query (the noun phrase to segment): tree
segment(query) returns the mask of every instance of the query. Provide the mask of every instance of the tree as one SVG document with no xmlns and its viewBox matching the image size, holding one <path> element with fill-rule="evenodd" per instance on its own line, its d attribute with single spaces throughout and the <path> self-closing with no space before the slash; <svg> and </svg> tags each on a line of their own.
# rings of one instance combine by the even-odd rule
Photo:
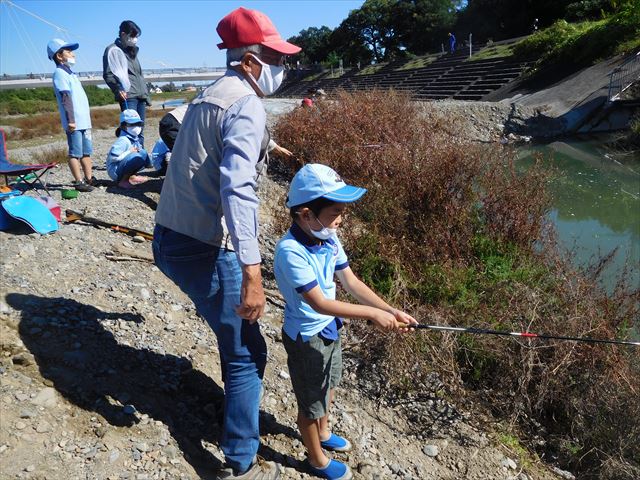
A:
<svg viewBox="0 0 640 480">
<path fill-rule="evenodd" d="M 396 29 L 399 43 L 410 52 L 416 54 L 423 54 L 437 49 L 455 23 L 458 11 L 463 2 L 459 0 L 399 0 L 395 13 Z"/>
<path fill-rule="evenodd" d="M 366 0 L 360 9 L 351 11 L 349 15 L 339 27 L 352 39 L 358 41 L 371 51 L 374 60 L 380 63 L 399 49 L 399 39 L 396 33 L 396 23 L 394 19 L 394 15 L 400 2 L 393 0 Z"/>
<path fill-rule="evenodd" d="M 313 27 L 300 31 L 298 35 L 291 37 L 287 40 L 292 43 L 301 47 L 302 51 L 297 55 L 292 58 L 306 64 L 310 64 L 319 63 L 325 60 L 330 51 L 330 38 L 332 31 L 328 26 L 323 26 L 319 28 Z"/>
</svg>

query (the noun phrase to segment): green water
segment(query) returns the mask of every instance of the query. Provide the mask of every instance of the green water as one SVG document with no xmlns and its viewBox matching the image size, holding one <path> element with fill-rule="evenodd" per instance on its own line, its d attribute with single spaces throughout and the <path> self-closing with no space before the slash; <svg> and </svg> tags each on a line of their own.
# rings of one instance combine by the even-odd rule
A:
<svg viewBox="0 0 640 480">
<path fill-rule="evenodd" d="M 631 286 L 640 287 L 640 152 L 626 153 L 607 148 L 606 144 L 610 137 L 581 141 L 559 141 L 542 145 L 533 145 L 520 148 L 518 158 L 521 166 L 531 165 L 534 152 L 543 153 L 545 163 L 555 166 L 560 173 L 552 184 L 553 208 L 549 215 L 556 228 L 560 248 L 572 253 L 572 261 L 578 266 L 593 265 L 600 258 L 615 251 L 613 257 L 601 274 L 600 282 L 609 293 L 624 273 Z"/>
</svg>

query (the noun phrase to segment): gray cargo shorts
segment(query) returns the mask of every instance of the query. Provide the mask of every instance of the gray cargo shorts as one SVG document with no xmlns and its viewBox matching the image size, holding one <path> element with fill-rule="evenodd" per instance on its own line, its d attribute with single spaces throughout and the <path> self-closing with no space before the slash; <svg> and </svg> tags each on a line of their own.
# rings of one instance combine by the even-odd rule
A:
<svg viewBox="0 0 640 480">
<path fill-rule="evenodd" d="M 336 341 L 324 339 L 317 334 L 311 337 L 305 342 L 299 334 L 295 342 L 283 330 L 282 335 L 283 343 L 288 355 L 287 362 L 293 388 L 297 401 L 299 411 L 308 419 L 318 419 L 327 415 L 329 406 L 329 391 L 338 386 L 342 375 L 342 356 L 340 335 Z"/>
</svg>

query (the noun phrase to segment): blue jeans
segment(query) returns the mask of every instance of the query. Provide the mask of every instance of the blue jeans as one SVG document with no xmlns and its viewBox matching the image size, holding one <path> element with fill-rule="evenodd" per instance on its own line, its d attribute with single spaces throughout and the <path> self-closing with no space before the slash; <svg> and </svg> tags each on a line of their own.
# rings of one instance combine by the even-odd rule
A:
<svg viewBox="0 0 640 480">
<path fill-rule="evenodd" d="M 114 164 L 114 169 L 115 181 L 119 182 L 124 178 L 128 178 L 146 167 L 148 163 L 148 154 L 143 150 L 139 152 L 130 154 L 122 160 Z"/>
<path fill-rule="evenodd" d="M 92 141 L 91 128 L 86 130 L 75 130 L 72 132 L 67 131 L 66 133 L 69 150 L 68 156 L 71 158 L 75 158 L 79 159 L 91 156 L 92 152 Z"/>
<path fill-rule="evenodd" d="M 131 109 L 137 111 L 143 123 L 145 122 L 146 112 L 146 100 L 141 98 L 127 98 L 126 103 L 124 101 L 120 101 L 120 107 L 122 112 L 126 109 Z M 144 129 L 144 124 L 143 129 L 139 136 L 140 143 L 144 146 L 144 137 L 143 133 Z"/>
<path fill-rule="evenodd" d="M 203 316 L 217 337 L 225 392 L 223 433 L 220 446 L 225 455 L 227 464 L 237 471 L 244 472 L 250 467 L 259 447 L 259 405 L 267 354 L 266 343 L 260 332 L 258 323 L 252 324 L 236 315 L 235 308 L 240 302 L 240 293 L 242 274 L 235 252 L 210 245 L 157 224 L 154 232 L 153 249 L 156 266 L 189 296 L 201 316 Z"/>
</svg>

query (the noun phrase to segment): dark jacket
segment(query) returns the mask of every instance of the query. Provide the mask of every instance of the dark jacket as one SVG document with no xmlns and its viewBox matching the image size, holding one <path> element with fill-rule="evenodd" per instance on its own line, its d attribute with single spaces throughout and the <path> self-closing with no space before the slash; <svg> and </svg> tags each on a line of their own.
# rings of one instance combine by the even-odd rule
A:
<svg viewBox="0 0 640 480">
<path fill-rule="evenodd" d="M 148 105 L 151 105 L 150 97 L 137 55 L 139 50 L 138 46 L 130 47 L 124 47 L 119 39 L 116 39 L 114 43 L 110 44 L 105 50 L 103 56 L 103 78 L 108 86 L 114 94 L 116 101 L 121 102 L 119 92 L 125 89 L 110 68 L 108 58 L 110 49 L 119 48 L 124 54 L 127 60 L 128 66 L 128 75 L 130 83 L 130 88 L 127 94 L 128 98 L 135 98 L 144 99 Z"/>
</svg>

